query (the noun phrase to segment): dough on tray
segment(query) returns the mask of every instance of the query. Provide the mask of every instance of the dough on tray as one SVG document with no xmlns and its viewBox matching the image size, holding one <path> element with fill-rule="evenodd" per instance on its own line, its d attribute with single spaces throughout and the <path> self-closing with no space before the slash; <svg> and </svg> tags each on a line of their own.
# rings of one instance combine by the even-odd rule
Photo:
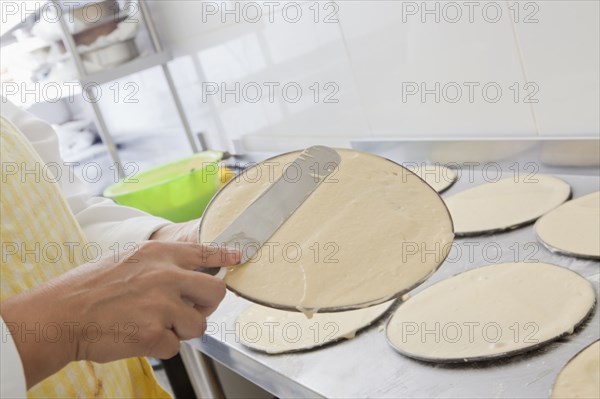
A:
<svg viewBox="0 0 600 399">
<path fill-rule="evenodd" d="M 562 180 L 552 176 L 542 175 L 536 175 L 529 178 L 521 176 L 516 179 L 512 177 L 502 179 L 496 182 L 489 182 L 461 192 L 445 199 L 453 219 L 456 236 L 468 236 L 509 230 L 534 221 L 541 216 L 560 205 L 570 197 L 571 191 L 570 185 Z"/>
<path fill-rule="evenodd" d="M 477 268 L 454 276 L 437 283 L 412 297 L 398 307 L 387 325 L 387 336 L 389 343 L 401 353 L 412 358 L 435 362 L 462 362 L 509 356 L 541 345 L 563 335 L 572 333 L 575 327 L 581 323 L 595 306 L 595 292 L 590 282 L 571 270 L 554 265 L 541 263 L 505 263 Z"/>
<path fill-rule="evenodd" d="M 384 314 L 396 300 L 392 300 L 378 305 L 362 309 L 340 312 L 315 314 L 310 320 L 303 313 L 275 309 L 255 304 L 247 308 L 237 319 L 236 332 L 241 343 L 253 349 L 273 354 L 299 351 L 313 348 L 344 339 L 352 339 L 358 331 L 370 325 Z"/>
<path fill-rule="evenodd" d="M 535 231 L 539 240 L 552 250 L 563 253 L 580 257 L 596 259 L 600 258 L 600 192 L 596 192 L 567 202 L 540 218 L 535 225 Z"/>
<path fill-rule="evenodd" d="M 558 399 L 581 398 L 600 398 L 600 341 L 596 341 L 585 348 L 569 361 L 561 371 L 558 376 L 553 387 L 551 397 Z"/>
</svg>

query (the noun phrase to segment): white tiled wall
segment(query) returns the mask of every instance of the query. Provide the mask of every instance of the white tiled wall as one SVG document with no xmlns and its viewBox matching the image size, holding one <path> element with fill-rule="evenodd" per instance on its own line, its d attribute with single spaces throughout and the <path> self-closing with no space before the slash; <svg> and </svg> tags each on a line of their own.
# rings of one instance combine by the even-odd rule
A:
<svg viewBox="0 0 600 399">
<path fill-rule="evenodd" d="M 326 23 L 323 18 L 335 9 L 330 2 L 285 2 L 300 4 L 302 16 L 295 24 L 281 17 L 286 4 L 280 2 L 271 17 L 264 13 L 258 22 L 250 21 L 254 14 L 240 12 L 239 23 L 231 13 L 221 22 L 222 8 L 214 15 L 206 13 L 227 4 L 233 10 L 233 2 L 186 1 L 150 1 L 154 18 L 164 43 L 179 57 L 170 64 L 194 128 L 206 131 L 212 146 L 225 147 L 233 140 L 239 140 L 248 149 L 281 151 L 313 144 L 346 145 L 351 139 L 400 137 L 405 138 L 446 137 L 520 137 L 540 135 L 567 136 L 597 136 L 599 132 L 599 2 L 595 0 L 571 1 L 550 0 L 534 1 L 474 1 L 470 9 L 464 2 L 428 1 L 340 1 L 336 3 L 338 22 Z M 223 100 L 219 95 L 202 95 L 207 83 L 233 88 L 236 83 L 250 90 L 237 101 L 232 93 Z M 289 82 L 302 88 L 299 102 L 286 101 L 280 89 Z M 265 83 L 279 84 L 270 100 Z M 423 8 L 439 10 L 439 22 L 434 14 L 422 14 Z M 256 86 L 263 87 L 262 97 L 254 103 Z M 435 90 L 421 98 L 422 89 Z M 412 96 L 406 89 L 419 89 Z M 315 23 L 315 7 L 320 11 Z M 456 10 L 463 12 L 458 21 Z M 436 82 L 440 86 L 436 100 Z M 327 94 L 333 102 L 324 102 Z M 313 98 L 318 87 L 319 98 Z"/>
<path fill-rule="evenodd" d="M 444 6 L 448 2 L 381 2 L 346 2 L 341 8 L 341 28 L 344 33 L 351 63 L 354 69 L 363 102 L 374 136 L 444 136 L 491 135 L 514 136 L 535 134 L 530 104 L 513 102 L 509 87 L 513 84 L 524 80 L 505 2 L 495 2 L 504 16 L 496 23 L 487 22 L 474 8 L 472 24 L 466 14 L 456 23 L 445 21 L 454 18 Z M 430 11 L 440 10 L 439 22 L 435 21 L 436 14 L 421 14 L 425 7 Z M 409 4 L 415 14 L 409 14 Z M 461 7 L 463 13 L 468 9 Z"/>
<path fill-rule="evenodd" d="M 540 3 L 539 24 L 518 24 L 516 28 L 528 80 L 538 82 L 540 87 L 539 102 L 534 107 L 539 133 L 543 135 L 588 135 L 599 137 L 599 122 L 600 96 L 599 92 L 600 66 L 599 58 L 600 46 L 599 41 L 600 33 L 599 29 L 600 1 L 545 1 Z"/>
</svg>

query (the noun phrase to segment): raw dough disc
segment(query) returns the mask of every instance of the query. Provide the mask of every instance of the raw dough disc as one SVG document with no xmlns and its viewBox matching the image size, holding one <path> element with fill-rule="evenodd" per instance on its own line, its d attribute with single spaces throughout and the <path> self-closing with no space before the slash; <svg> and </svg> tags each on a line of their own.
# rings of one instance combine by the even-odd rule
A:
<svg viewBox="0 0 600 399">
<path fill-rule="evenodd" d="M 569 198 L 571 191 L 569 184 L 555 177 L 544 175 L 537 175 L 530 178 L 520 178 L 515 182 L 514 177 L 505 178 L 496 182 L 487 183 L 459 193 L 450 197 L 445 200 L 454 222 L 455 234 L 459 236 L 468 236 L 509 230 L 534 221 L 541 216 L 564 202 Z"/>
<path fill-rule="evenodd" d="M 331 313 L 322 313 L 316 314 L 310 319 L 301 313 L 275 309 L 255 304 L 246 309 L 237 319 L 236 333 L 241 343 L 253 349 L 272 354 L 301 351 L 306 350 L 344 339 L 352 339 L 358 331 L 369 326 L 386 312 L 396 300 L 392 300 L 378 305 L 362 309 Z"/>
<path fill-rule="evenodd" d="M 231 290 L 248 299 L 267 306 L 289 310 L 312 311 L 331 311 L 355 309 L 384 302 L 413 288 L 431 275 L 448 255 L 453 239 L 452 222 L 446 207 L 437 193 L 418 177 L 392 161 L 370 154 L 347 149 L 337 149 L 342 159 L 339 168 L 322 183 L 276 232 L 248 263 L 230 269 L 224 280 Z M 200 229 L 200 242 L 209 243 L 267 188 L 301 152 L 295 152 L 278 156 L 247 169 L 239 176 L 228 183 L 216 196 L 205 211 Z"/>
<path fill-rule="evenodd" d="M 600 192 L 596 192 L 567 202 L 540 218 L 535 225 L 535 231 L 538 239 L 552 250 L 580 257 L 596 259 L 600 259 Z"/>
<path fill-rule="evenodd" d="M 552 389 L 552 398 L 560 399 L 577 398 L 600 398 L 600 341 L 596 341 L 581 351 L 566 364 L 559 374 Z"/>
<path fill-rule="evenodd" d="M 398 307 L 387 326 L 387 336 L 389 343 L 401 353 L 413 358 L 436 362 L 464 362 L 508 356 L 528 350 L 573 331 L 586 317 L 594 307 L 596 293 L 588 281 L 571 270 L 553 265 L 541 263 L 503 263 L 479 268 L 462 273 L 442 281 L 417 294 Z"/>
<path fill-rule="evenodd" d="M 440 193 L 448 189 L 457 181 L 457 173 L 451 169 L 441 165 L 421 164 L 406 164 L 405 167 L 420 177 L 435 190 Z"/>
</svg>

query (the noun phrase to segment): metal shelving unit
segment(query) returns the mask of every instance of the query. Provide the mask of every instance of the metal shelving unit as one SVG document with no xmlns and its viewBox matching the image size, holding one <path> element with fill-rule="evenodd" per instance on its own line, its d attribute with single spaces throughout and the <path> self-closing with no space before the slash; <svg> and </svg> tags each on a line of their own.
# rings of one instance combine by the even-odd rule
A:
<svg viewBox="0 0 600 399">
<path fill-rule="evenodd" d="M 92 73 L 82 77 L 79 80 L 82 85 L 85 85 L 89 83 L 102 84 L 110 82 L 116 79 L 136 73 L 155 66 L 167 63 L 171 58 L 170 54 L 165 51 L 154 53 L 146 56 L 142 56 L 108 70 L 104 70 Z"/>
<path fill-rule="evenodd" d="M 63 41 L 66 48 L 73 57 L 78 73 L 78 80 L 90 101 L 97 127 L 102 140 L 108 150 L 113 161 L 117 165 L 120 177 L 124 177 L 124 173 L 117 149 L 109 130 L 92 87 L 89 83 L 102 84 L 160 65 L 181 123 L 193 152 L 198 152 L 199 148 L 195 139 L 178 94 L 168 67 L 168 63 L 172 58 L 171 53 L 163 49 L 149 11 L 144 0 L 138 0 L 143 22 L 152 42 L 154 53 L 147 56 L 139 57 L 113 68 L 89 74 L 86 70 L 72 35 L 69 30 L 63 14 L 59 19 Z M 56 6 L 60 8 L 60 0 L 51 0 Z"/>
</svg>

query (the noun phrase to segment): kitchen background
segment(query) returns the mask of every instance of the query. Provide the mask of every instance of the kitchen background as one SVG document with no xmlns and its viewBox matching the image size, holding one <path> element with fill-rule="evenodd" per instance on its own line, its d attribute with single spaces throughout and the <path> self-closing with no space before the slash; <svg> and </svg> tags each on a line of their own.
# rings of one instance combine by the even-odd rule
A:
<svg viewBox="0 0 600 399">
<path fill-rule="evenodd" d="M 485 137 L 489 138 L 566 137 L 597 137 L 600 130 L 599 1 L 348 1 L 244 2 L 222 1 L 150 1 L 146 2 L 166 55 L 166 61 L 194 136 L 201 132 L 205 147 L 238 153 L 255 152 L 280 152 L 316 144 L 347 146 L 355 140 Z M 47 16 L 42 27 L 14 32 L 36 10 L 47 6 L 44 1 L 2 2 L 2 92 L 13 101 L 32 107 L 32 111 L 56 124 L 63 139 L 63 154 L 68 161 L 96 160 L 108 169 L 110 160 L 105 148 L 99 144 L 90 105 L 80 92 L 57 101 L 48 88 L 44 94 L 44 82 L 77 81 L 77 71 L 70 56 L 51 63 L 45 57 L 41 74 L 39 57 L 32 57 L 31 40 L 60 34 L 59 24 Z M 136 162 L 142 170 L 192 153 L 159 63 L 150 63 L 141 70 L 102 84 L 99 105 L 122 162 Z M 133 36 L 141 57 L 153 53 L 147 33 L 140 22 L 121 34 Z M 119 2 L 131 21 L 142 21 L 138 2 Z M 102 180 L 92 187 L 98 193 L 110 182 Z M 34 87 L 28 96 L 23 87 Z"/>
<path fill-rule="evenodd" d="M 63 1 L 63 19 L 83 59 L 84 77 L 63 42 L 53 2 L 1 0 L 0 82 L 2 95 L 54 124 L 60 137 L 62 154 L 66 161 L 78 163 L 76 170 L 93 193 L 99 194 L 118 178 L 111 154 L 101 140 L 93 105 L 79 87 L 79 81 L 92 84 L 99 96 L 97 114 L 101 115 L 126 172 L 138 171 L 191 155 L 193 151 L 173 97 L 175 92 L 196 148 L 226 150 L 235 154 L 272 154 L 317 144 L 368 149 L 368 142 L 394 140 L 414 141 L 417 146 L 398 144 L 388 149 L 404 160 L 423 161 L 417 145 L 422 140 L 556 138 L 598 138 L 600 130 L 600 1 L 523 0 L 469 1 L 209 1 L 192 0 L 144 1 L 162 47 L 154 50 L 151 32 L 144 23 L 143 5 L 136 1 Z M 118 9 L 120 13 L 82 16 L 80 7 L 103 3 L 102 11 Z M 248 397 L 249 387 L 224 383 L 228 397 Z M 237 380 L 232 372 L 215 362 L 221 380 Z M 85 168 L 95 164 L 103 171 L 96 177 L 95 168 Z M 253 396 L 269 396 L 259 390 Z M 168 386 L 163 373 L 157 375 Z"/>
</svg>

